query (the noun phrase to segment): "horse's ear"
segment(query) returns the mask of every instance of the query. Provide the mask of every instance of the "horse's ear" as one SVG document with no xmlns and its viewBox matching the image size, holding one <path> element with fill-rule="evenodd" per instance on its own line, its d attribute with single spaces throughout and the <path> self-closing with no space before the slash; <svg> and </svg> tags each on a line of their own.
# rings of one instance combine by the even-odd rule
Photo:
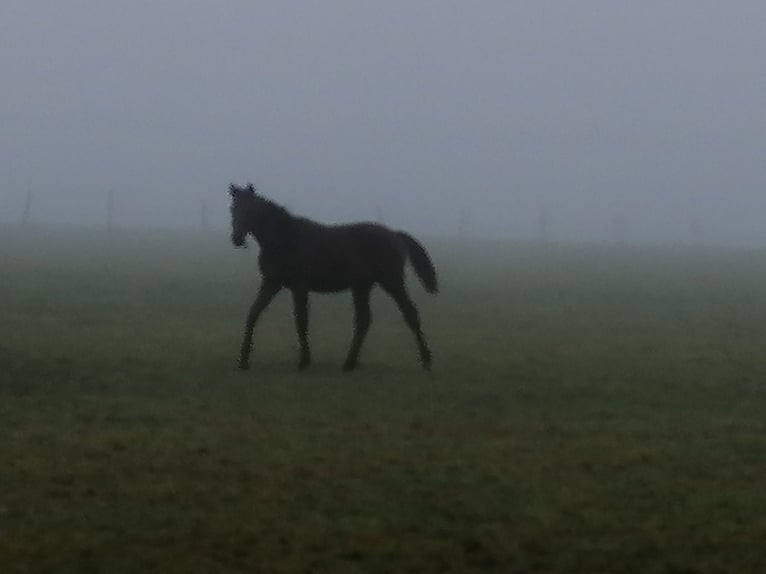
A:
<svg viewBox="0 0 766 574">
<path fill-rule="evenodd" d="M 235 184 L 231 183 L 230 182 L 229 188 L 229 192 L 232 197 L 235 197 L 237 194 L 239 190 Z"/>
<path fill-rule="evenodd" d="M 256 190 L 253 184 L 252 183 L 248 183 L 246 189 L 246 190 L 250 195 L 254 195 L 256 191 Z"/>
</svg>

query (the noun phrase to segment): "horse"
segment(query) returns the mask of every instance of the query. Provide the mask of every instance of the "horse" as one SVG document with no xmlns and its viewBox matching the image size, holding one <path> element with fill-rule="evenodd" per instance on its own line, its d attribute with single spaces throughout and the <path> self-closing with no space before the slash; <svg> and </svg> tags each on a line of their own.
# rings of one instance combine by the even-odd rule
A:
<svg viewBox="0 0 766 574">
<path fill-rule="evenodd" d="M 425 290 L 434 295 L 438 290 L 436 270 L 426 249 L 410 235 L 402 231 L 395 231 L 376 223 L 354 223 L 338 225 L 327 225 L 291 214 L 287 209 L 258 193 L 253 185 L 239 186 L 232 183 L 229 187 L 231 199 L 231 239 L 234 247 L 246 247 L 246 237 L 251 234 L 260 247 L 258 262 L 262 280 L 256 297 L 247 314 L 239 359 L 239 369 L 248 370 L 253 340 L 253 330 L 260 315 L 279 292 L 286 288 L 292 292 L 294 316 L 300 347 L 298 369 L 303 370 L 311 364 L 311 355 L 308 339 L 309 292 L 332 293 L 351 290 L 355 318 L 352 342 L 343 366 L 344 372 L 356 369 L 361 348 L 371 323 L 370 294 L 374 286 L 379 285 L 397 304 L 407 325 L 415 337 L 422 365 L 427 371 L 431 367 L 432 355 L 422 331 L 418 310 L 405 289 L 404 264 L 408 259 Z"/>
</svg>

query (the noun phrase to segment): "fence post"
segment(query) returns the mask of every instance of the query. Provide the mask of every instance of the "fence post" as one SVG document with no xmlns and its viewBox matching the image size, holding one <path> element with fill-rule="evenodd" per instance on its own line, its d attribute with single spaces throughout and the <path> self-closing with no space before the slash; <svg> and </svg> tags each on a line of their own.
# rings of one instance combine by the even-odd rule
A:
<svg viewBox="0 0 766 574">
<path fill-rule="evenodd" d="M 623 244 L 626 243 L 628 239 L 629 229 L 628 217 L 621 213 L 617 213 L 613 218 L 613 229 L 615 242 Z"/>
<path fill-rule="evenodd" d="M 462 208 L 459 213 L 458 226 L 458 236 L 464 239 L 467 233 L 469 220 L 469 216 L 468 212 L 466 208 Z"/>
<path fill-rule="evenodd" d="M 552 215 L 550 209 L 546 208 L 541 208 L 538 215 L 538 230 L 539 236 L 542 241 L 547 241 L 550 239 L 550 235 L 552 224 Z"/>
<path fill-rule="evenodd" d="M 25 197 L 24 207 L 22 213 L 22 218 L 21 223 L 25 226 L 29 224 L 31 216 L 31 212 L 33 200 L 33 193 L 31 190 L 27 190 Z"/>
<path fill-rule="evenodd" d="M 202 233 L 207 233 L 209 228 L 208 225 L 208 209 L 206 201 L 202 199 L 200 206 L 200 229 Z"/>
<path fill-rule="evenodd" d="M 689 229 L 690 237 L 692 244 L 697 245 L 704 243 L 704 239 L 705 231 L 703 223 L 696 217 L 692 217 L 689 223 Z"/>
<path fill-rule="evenodd" d="M 109 189 L 107 193 L 106 204 L 106 223 L 107 229 L 110 233 L 113 229 L 114 225 L 114 216 L 115 198 L 115 194 L 114 189 Z"/>
</svg>

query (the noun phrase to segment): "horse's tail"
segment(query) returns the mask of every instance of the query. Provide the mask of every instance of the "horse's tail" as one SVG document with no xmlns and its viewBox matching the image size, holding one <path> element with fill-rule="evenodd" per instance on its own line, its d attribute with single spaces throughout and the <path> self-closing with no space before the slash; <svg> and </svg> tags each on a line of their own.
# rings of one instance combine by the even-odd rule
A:
<svg viewBox="0 0 766 574">
<path fill-rule="evenodd" d="M 436 270 L 426 249 L 416 240 L 410 235 L 404 232 L 398 232 L 398 236 L 403 242 L 406 254 L 412 265 L 417 275 L 427 292 L 435 294 L 438 290 L 437 277 Z"/>
</svg>

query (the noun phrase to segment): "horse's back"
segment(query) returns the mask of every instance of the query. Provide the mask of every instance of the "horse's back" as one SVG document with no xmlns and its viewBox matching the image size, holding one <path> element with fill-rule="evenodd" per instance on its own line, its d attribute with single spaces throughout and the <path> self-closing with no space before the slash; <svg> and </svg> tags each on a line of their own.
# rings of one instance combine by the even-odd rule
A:
<svg viewBox="0 0 766 574">
<path fill-rule="evenodd" d="M 403 259 L 396 233 L 377 223 L 358 223 L 339 225 L 324 225 L 306 220 L 302 228 L 297 246 L 297 259 L 295 263 L 296 279 L 304 283 L 307 289 L 326 292 L 339 291 L 361 285 L 379 282 L 403 267 Z"/>
</svg>

